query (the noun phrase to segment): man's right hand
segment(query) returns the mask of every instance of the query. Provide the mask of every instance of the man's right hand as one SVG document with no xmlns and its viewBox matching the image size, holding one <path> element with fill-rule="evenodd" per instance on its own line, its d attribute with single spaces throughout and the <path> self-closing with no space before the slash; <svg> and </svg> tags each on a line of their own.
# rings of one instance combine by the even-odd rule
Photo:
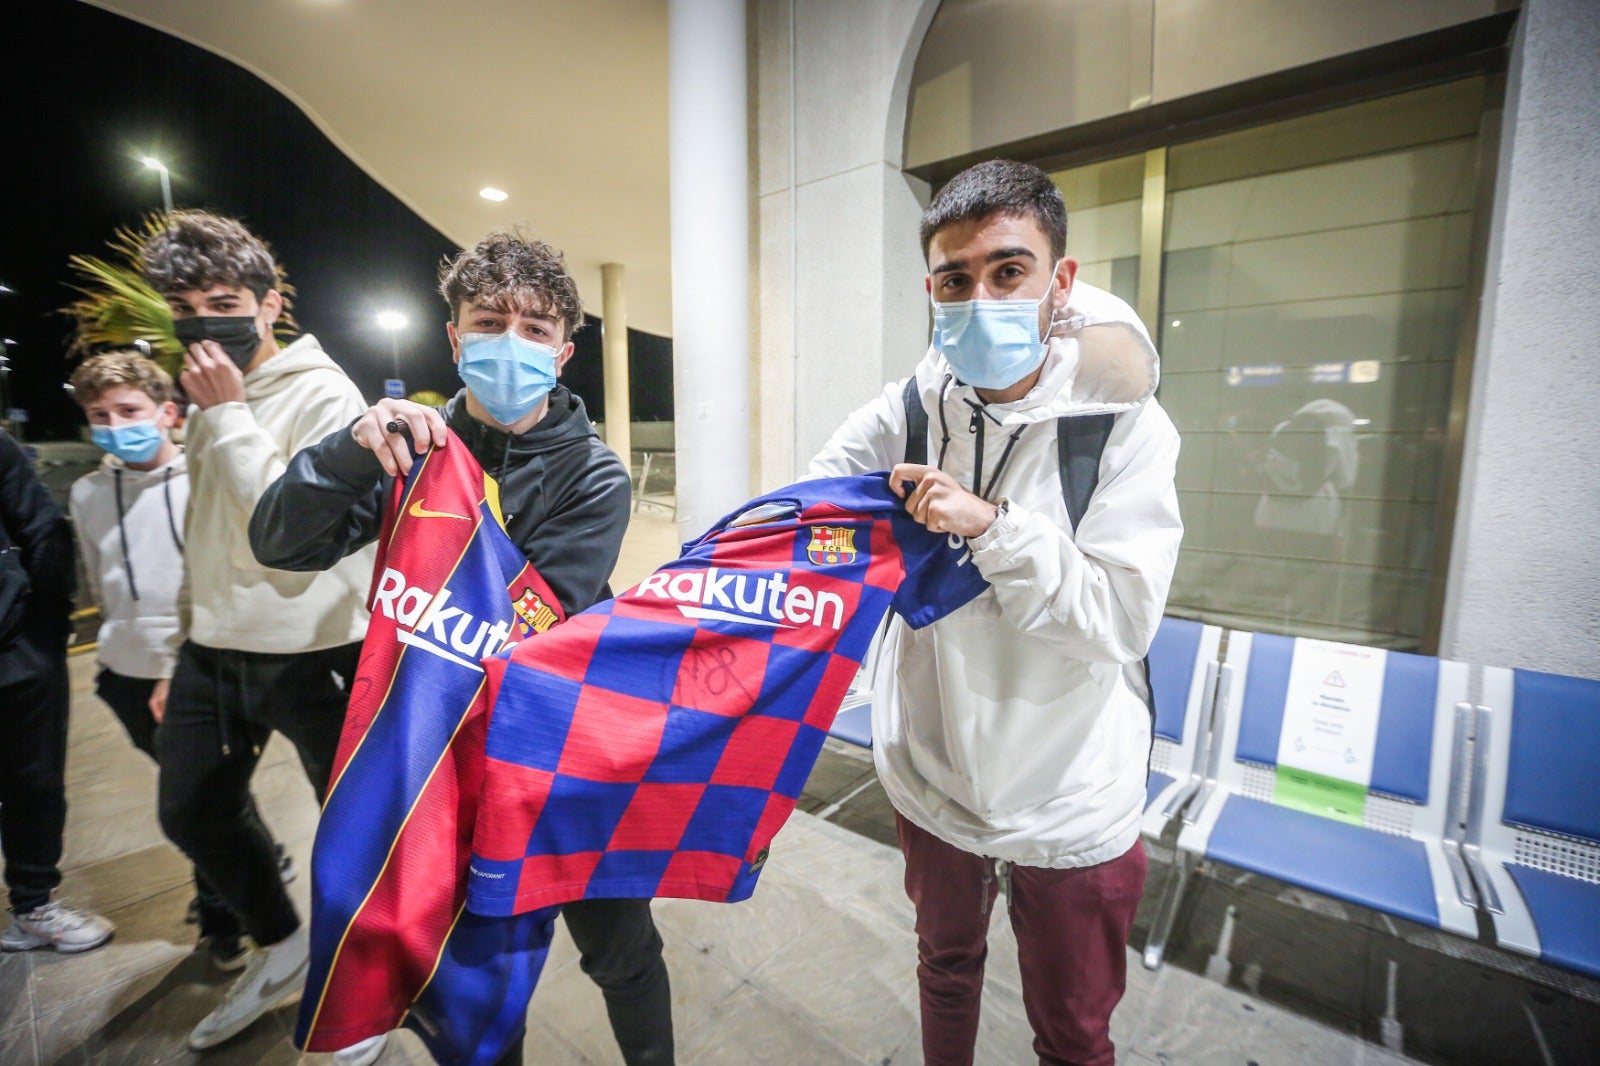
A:
<svg viewBox="0 0 1600 1066">
<path fill-rule="evenodd" d="M 164 678 L 157 681 L 148 702 L 148 707 L 155 722 L 160 725 L 163 721 L 171 683 L 169 679 Z"/>
<path fill-rule="evenodd" d="M 434 446 L 444 447 L 448 439 L 448 430 L 440 413 L 435 409 L 407 400 L 385 398 L 380 400 L 356 419 L 350 431 L 354 440 L 363 447 L 373 451 L 386 473 L 392 476 L 404 476 L 411 470 L 412 454 L 404 433 L 389 429 L 390 423 L 401 422 L 407 428 L 419 454 Z"/>
</svg>

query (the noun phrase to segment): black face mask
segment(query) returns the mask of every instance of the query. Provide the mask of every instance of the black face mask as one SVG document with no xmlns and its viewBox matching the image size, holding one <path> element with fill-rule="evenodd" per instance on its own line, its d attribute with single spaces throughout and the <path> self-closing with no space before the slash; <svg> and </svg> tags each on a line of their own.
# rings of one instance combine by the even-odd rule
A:
<svg viewBox="0 0 1600 1066">
<path fill-rule="evenodd" d="M 254 316 L 197 316 L 173 320 L 176 338 L 186 347 L 204 340 L 215 341 L 243 371 L 251 363 L 260 347 L 260 337 L 256 330 Z"/>
</svg>

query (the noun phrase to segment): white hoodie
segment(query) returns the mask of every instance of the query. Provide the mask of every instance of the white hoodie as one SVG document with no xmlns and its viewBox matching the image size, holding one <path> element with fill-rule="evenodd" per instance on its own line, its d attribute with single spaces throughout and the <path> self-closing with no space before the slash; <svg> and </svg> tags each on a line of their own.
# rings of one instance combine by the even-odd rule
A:
<svg viewBox="0 0 1600 1066">
<path fill-rule="evenodd" d="M 97 470 L 78 479 L 70 489 L 69 506 L 88 580 L 96 594 L 101 614 L 96 651 L 98 664 L 122 676 L 147 679 L 170 678 L 175 664 L 169 642 L 178 629 L 178 595 L 184 576 L 182 532 L 190 489 L 185 456 L 181 450 L 172 461 L 148 471 L 128 468 L 121 460 L 107 453 Z"/>
<path fill-rule="evenodd" d="M 981 402 L 971 387 L 956 384 L 944 356 L 931 348 L 915 372 L 929 424 L 928 461 L 937 462 L 945 425 L 950 437 L 941 468 L 965 488 L 973 485 L 978 421 L 984 421 L 983 480 L 986 489 L 1013 432 L 1022 430 L 989 498 L 1007 505 L 993 526 L 968 544 L 991 589 L 942 620 L 916 632 L 897 619 L 886 636 L 873 684 L 874 759 L 891 803 L 910 821 L 964 851 L 1030 866 L 1058 868 L 1095 865 L 1122 856 L 1138 838 L 1151 737 L 1149 711 L 1123 673 L 1146 654 L 1163 612 L 1182 532 L 1174 484 L 1179 435 L 1153 396 L 1159 363 L 1147 333 L 1127 303 L 1080 280 L 1071 289 L 1066 317 L 1053 329 L 1040 381 L 1026 396 L 973 417 Z M 850 416 L 810 465 L 813 477 L 887 470 L 904 459 L 907 426 L 900 381 Z M 1098 487 L 1074 537 L 1060 487 L 1056 420 L 1064 415 L 1119 414 L 1101 457 Z"/>
<path fill-rule="evenodd" d="M 203 410 L 191 408 L 185 434 L 192 488 L 186 535 L 188 573 L 187 638 L 211 648 L 282 654 L 319 650 L 359 641 L 364 637 L 370 616 L 363 603 L 375 560 L 374 546 L 358 551 L 323 573 L 294 573 L 266 568 L 257 562 L 248 542 L 248 524 L 257 501 L 297 451 L 348 425 L 368 406 L 354 385 L 308 333 L 244 377 L 246 401 L 225 403 Z"/>
</svg>

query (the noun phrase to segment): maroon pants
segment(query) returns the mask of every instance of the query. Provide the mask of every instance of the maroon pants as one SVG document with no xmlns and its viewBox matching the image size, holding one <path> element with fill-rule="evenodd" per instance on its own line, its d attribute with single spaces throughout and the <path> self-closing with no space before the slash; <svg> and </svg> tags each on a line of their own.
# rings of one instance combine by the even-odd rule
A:
<svg viewBox="0 0 1600 1066">
<path fill-rule="evenodd" d="M 1041 1064 L 1112 1064 L 1115 1058 L 1108 1022 L 1125 989 L 1127 939 L 1145 881 L 1146 857 L 1141 841 L 1121 857 L 1096 866 L 1061 870 L 1016 866 L 1010 868 L 1010 917 L 1017 941 L 1024 1006 L 1035 1035 L 1034 1049 Z M 925 1066 L 971 1066 L 978 1027 L 990 912 L 999 888 L 994 861 L 959 850 L 927 833 L 896 814 L 898 838 L 906 860 L 905 887 L 915 907 L 923 1048 Z"/>
</svg>

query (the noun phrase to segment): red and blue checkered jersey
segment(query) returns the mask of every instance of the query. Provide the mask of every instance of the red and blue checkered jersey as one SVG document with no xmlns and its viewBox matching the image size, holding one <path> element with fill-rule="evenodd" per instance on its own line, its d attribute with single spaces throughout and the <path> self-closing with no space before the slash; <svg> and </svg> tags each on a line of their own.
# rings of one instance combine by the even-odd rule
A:
<svg viewBox="0 0 1600 1066">
<path fill-rule="evenodd" d="M 468 909 L 482 915 L 508 915 L 584 898 L 675 897 L 732 902 L 751 895 L 771 840 L 792 810 L 877 627 L 891 606 L 913 627 L 924 626 L 965 604 L 987 587 L 960 538 L 931 533 L 908 516 L 881 474 L 807 481 L 759 498 L 685 547 L 683 555 L 625 593 L 486 661 L 492 702 L 483 790 L 469 871 Z"/>
<path fill-rule="evenodd" d="M 482 780 L 488 702 L 481 659 L 559 621 L 560 603 L 503 531 L 495 485 L 458 438 L 425 454 L 390 494 L 368 605 L 372 611 L 313 853 L 309 972 L 295 1042 L 310 1051 L 333 1051 L 406 1023 L 417 1030 L 442 1062 L 488 1062 L 522 1031 L 525 1004 L 543 960 L 555 910 L 513 921 L 464 914 L 465 873 Z"/>
</svg>

